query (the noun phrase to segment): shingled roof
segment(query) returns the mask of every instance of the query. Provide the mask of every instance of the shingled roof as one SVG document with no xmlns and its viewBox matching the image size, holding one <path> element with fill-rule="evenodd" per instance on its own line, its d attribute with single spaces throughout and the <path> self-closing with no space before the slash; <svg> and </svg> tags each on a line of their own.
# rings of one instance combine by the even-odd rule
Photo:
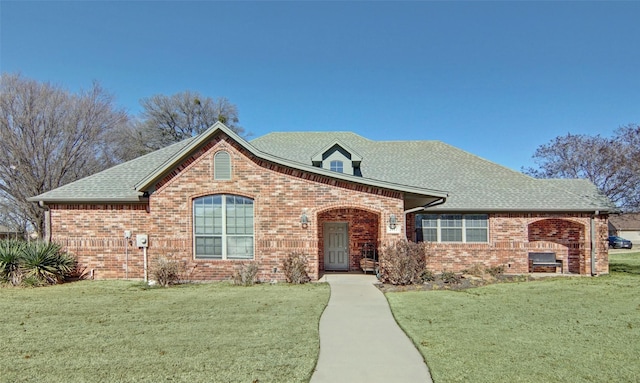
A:
<svg viewBox="0 0 640 383">
<path fill-rule="evenodd" d="M 615 208 L 609 200 L 588 180 L 550 180 L 536 179 L 494 163 L 439 141 L 373 141 L 351 132 L 284 132 L 268 134 L 250 141 L 259 150 L 302 163 L 311 163 L 311 154 L 337 140 L 343 142 L 362 156 L 360 168 L 362 177 L 409 185 L 427 187 L 450 192 L 446 203 L 431 209 L 455 211 L 566 211 L 605 212 Z"/>
<path fill-rule="evenodd" d="M 533 178 L 438 141 L 373 141 L 351 132 L 299 132 L 271 133 L 248 142 L 236 135 L 219 122 L 201 135 L 183 141 L 32 198 L 30 200 L 48 202 L 131 202 L 143 200 L 146 189 L 153 181 L 174 167 L 187 155 L 215 134 L 224 132 L 258 157 L 287 166 L 344 180 L 401 191 L 407 194 L 447 197 L 446 203 L 433 209 L 456 211 L 561 211 L 607 212 L 615 209 L 609 199 L 602 195 L 591 182 L 583 180 L 542 180 Z M 333 172 L 313 166 L 311 157 L 334 142 L 342 142 L 361 156 L 361 177 Z"/>
</svg>

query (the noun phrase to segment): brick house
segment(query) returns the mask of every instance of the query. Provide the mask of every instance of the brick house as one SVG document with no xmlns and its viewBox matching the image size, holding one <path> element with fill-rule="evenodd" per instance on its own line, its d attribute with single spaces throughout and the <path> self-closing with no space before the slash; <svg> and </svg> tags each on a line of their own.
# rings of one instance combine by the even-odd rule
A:
<svg viewBox="0 0 640 383">
<path fill-rule="evenodd" d="M 261 280 L 282 280 L 282 259 L 294 251 L 308 255 L 310 276 L 316 280 L 327 271 L 359 270 L 363 249 L 380 249 L 384 244 L 404 238 L 424 243 L 429 249 L 428 267 L 436 273 L 443 270 L 458 271 L 480 264 L 488 267 L 503 265 L 508 273 L 530 273 L 528 252 L 554 252 L 568 273 L 594 275 L 608 273 L 607 219 L 614 206 L 590 182 L 582 180 L 540 180 L 518 173 L 438 141 L 411 141 L 375 142 L 350 132 L 271 133 L 248 142 L 218 122 L 205 133 L 32 198 L 46 208 L 47 238 L 62 244 L 97 278 L 143 278 L 145 264 L 162 255 L 183 262 L 189 280 L 227 280 L 239 262 L 257 261 Z M 138 243 L 146 234 L 147 243 Z"/>
</svg>

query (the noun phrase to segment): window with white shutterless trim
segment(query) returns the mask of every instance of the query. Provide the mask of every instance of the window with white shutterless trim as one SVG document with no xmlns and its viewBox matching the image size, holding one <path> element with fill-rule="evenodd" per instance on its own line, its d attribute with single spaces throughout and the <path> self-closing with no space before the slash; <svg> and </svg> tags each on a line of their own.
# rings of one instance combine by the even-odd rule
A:
<svg viewBox="0 0 640 383">
<path fill-rule="evenodd" d="M 196 259 L 254 259 L 254 216 L 253 199 L 234 195 L 211 195 L 193 199 L 194 254 Z"/>
<path fill-rule="evenodd" d="M 484 214 L 418 214 L 416 217 L 416 233 L 418 242 L 452 242 L 475 243 L 488 243 L 488 215 Z"/>
<path fill-rule="evenodd" d="M 231 167 L 231 158 L 229 153 L 225 151 L 218 151 L 214 156 L 214 180 L 231 180 Z"/>
</svg>

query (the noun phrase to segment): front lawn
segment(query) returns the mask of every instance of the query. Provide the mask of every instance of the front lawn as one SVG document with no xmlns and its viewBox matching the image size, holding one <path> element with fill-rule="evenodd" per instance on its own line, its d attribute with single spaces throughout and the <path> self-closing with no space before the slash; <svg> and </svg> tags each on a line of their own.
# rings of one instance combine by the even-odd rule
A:
<svg viewBox="0 0 640 383">
<path fill-rule="evenodd" d="M 640 382 L 640 365 L 637 361 L 640 354 L 640 252 L 632 255 L 612 255 L 610 260 L 612 275 L 597 277 L 556 278 L 532 282 L 498 284 L 461 291 L 423 291 L 387 293 L 387 297 L 397 321 L 417 346 L 427 362 L 435 383 L 474 382 Z"/>
<path fill-rule="evenodd" d="M 85 281 L 36 289 L 22 288 L 0 288 L 0 345 L 0 381 L 15 382 L 302 382 L 308 381 L 315 366 L 319 349 L 318 325 L 320 316 L 329 299 L 329 286 L 325 284 L 289 285 L 283 284 L 240 287 L 222 283 L 177 286 L 172 288 L 143 289 L 140 284 L 121 281 Z"/>
</svg>

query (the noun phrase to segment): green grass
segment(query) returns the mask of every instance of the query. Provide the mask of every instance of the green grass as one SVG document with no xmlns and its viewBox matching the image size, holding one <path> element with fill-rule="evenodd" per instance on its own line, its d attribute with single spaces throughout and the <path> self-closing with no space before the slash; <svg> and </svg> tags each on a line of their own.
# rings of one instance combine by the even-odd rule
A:
<svg viewBox="0 0 640 383">
<path fill-rule="evenodd" d="M 633 252 L 635 253 L 630 253 L 610 254 L 610 272 L 614 273 L 617 272 L 621 272 L 640 275 L 640 252 Z"/>
<path fill-rule="evenodd" d="M 0 382 L 217 382 L 308 382 L 317 360 L 319 348 L 318 325 L 320 316 L 329 299 L 329 287 L 325 284 L 312 284 L 293 286 L 283 284 L 240 287 L 221 283 L 179 286 L 171 288 L 142 289 L 139 284 L 120 281 L 85 281 L 36 289 L 14 288 L 0 288 Z"/>
<path fill-rule="evenodd" d="M 430 368 L 435 383 L 469 382 L 640 382 L 640 281 L 640 252 L 632 255 L 611 255 L 612 275 L 597 277 L 556 278 L 532 282 L 498 284 L 462 291 L 429 291 L 388 293 L 387 297 L 397 321 L 417 346 Z"/>
</svg>

